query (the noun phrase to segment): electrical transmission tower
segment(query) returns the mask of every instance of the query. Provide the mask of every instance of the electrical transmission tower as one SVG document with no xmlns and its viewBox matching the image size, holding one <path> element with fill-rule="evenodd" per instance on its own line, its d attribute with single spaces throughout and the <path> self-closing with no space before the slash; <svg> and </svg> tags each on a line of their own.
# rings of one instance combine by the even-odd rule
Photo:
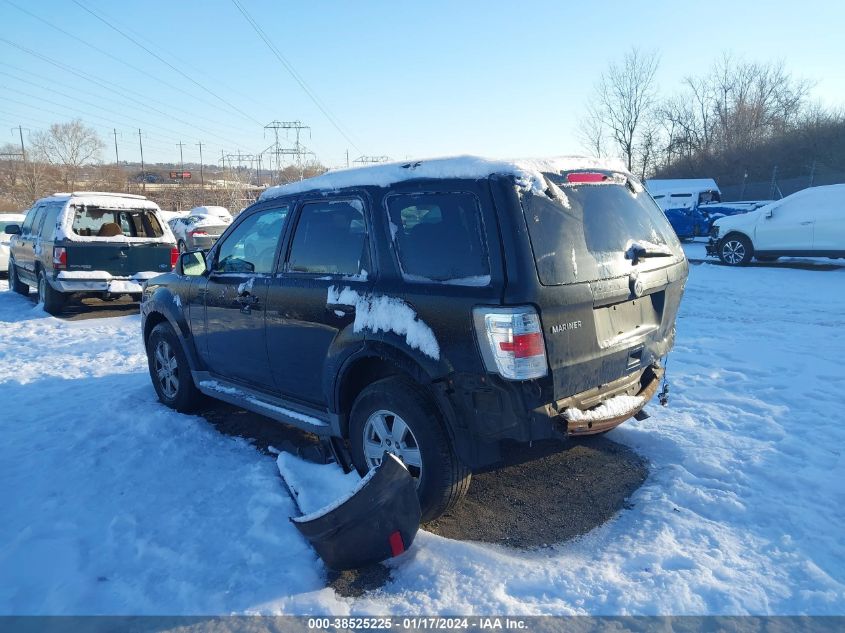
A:
<svg viewBox="0 0 845 633">
<path fill-rule="evenodd" d="M 383 156 L 376 156 L 362 155 L 352 161 L 353 163 L 362 165 L 367 164 L 383 163 L 390 161 L 390 157 L 382 155 Z"/>
<path fill-rule="evenodd" d="M 260 154 L 268 153 L 275 158 L 275 167 L 279 174 L 280 181 L 283 167 L 282 162 L 284 156 L 292 156 L 299 171 L 301 181 L 304 175 L 304 163 L 303 158 L 308 155 L 315 156 L 315 154 L 302 144 L 301 137 L 303 130 L 308 130 L 309 136 L 311 128 L 298 121 L 274 121 L 264 126 L 266 130 L 273 130 L 274 138 L 274 143 Z M 292 129 L 295 134 L 294 147 L 283 147 L 279 135 L 279 130 L 286 130 L 288 135 Z"/>
</svg>

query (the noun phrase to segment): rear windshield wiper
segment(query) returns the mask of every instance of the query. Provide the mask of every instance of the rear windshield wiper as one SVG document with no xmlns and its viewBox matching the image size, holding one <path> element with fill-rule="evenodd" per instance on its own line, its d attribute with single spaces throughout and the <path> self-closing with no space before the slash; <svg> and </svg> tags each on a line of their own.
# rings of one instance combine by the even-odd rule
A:
<svg viewBox="0 0 845 633">
<path fill-rule="evenodd" d="M 636 265 L 640 259 L 663 257 L 672 257 L 673 253 L 657 245 L 647 244 L 632 243 L 625 252 L 626 259 L 631 259 L 633 265 Z"/>
</svg>

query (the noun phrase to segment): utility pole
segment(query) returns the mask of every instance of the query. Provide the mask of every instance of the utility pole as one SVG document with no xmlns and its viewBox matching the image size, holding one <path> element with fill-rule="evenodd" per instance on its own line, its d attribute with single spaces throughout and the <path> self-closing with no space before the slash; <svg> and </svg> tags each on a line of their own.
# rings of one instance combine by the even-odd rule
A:
<svg viewBox="0 0 845 633">
<path fill-rule="evenodd" d="M 183 143 L 180 141 L 177 145 L 179 146 L 180 152 L 180 169 L 183 173 L 184 172 L 183 151 Z"/>
<path fill-rule="evenodd" d="M 349 151 L 347 147 L 346 154 L 346 166 L 348 169 L 350 165 L 349 158 Z"/>
<path fill-rule="evenodd" d="M 23 138 L 22 133 L 23 128 L 20 125 L 15 128 L 11 128 L 13 131 L 18 129 L 19 134 L 21 150 L 22 160 L 26 163 L 26 156 Z"/>
<path fill-rule="evenodd" d="M 142 189 L 145 194 L 146 191 L 146 181 L 144 161 L 143 151 L 142 136 L 142 132 L 140 128 L 138 131 L 140 151 L 142 172 Z"/>
<path fill-rule="evenodd" d="M 204 191 L 204 179 L 203 162 L 202 149 L 203 143 L 199 141 L 197 144 L 199 148 L 200 164 L 201 189 Z"/>
<path fill-rule="evenodd" d="M 116 160 L 115 162 L 116 166 L 119 166 L 118 143 L 117 142 L 117 133 L 116 128 L 113 128 L 115 155 Z"/>
</svg>

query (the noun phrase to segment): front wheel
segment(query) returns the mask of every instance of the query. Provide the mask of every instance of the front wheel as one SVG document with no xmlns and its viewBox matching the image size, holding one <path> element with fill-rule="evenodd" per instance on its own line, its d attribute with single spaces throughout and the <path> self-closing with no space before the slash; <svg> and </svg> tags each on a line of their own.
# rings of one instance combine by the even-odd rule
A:
<svg viewBox="0 0 845 633">
<path fill-rule="evenodd" d="M 181 238 L 178 242 L 177 247 L 179 253 L 184 253 L 188 251 L 186 244 Z"/>
<path fill-rule="evenodd" d="M 30 289 L 28 285 L 20 280 L 17 272 L 16 265 L 10 258 L 8 266 L 9 287 L 15 292 L 24 296 L 28 296 Z"/>
<path fill-rule="evenodd" d="M 734 234 L 725 237 L 721 242 L 719 246 L 718 253 L 720 260 L 727 265 L 734 266 L 747 265 L 751 260 L 754 254 L 753 247 L 749 239 L 742 235 Z"/>
<path fill-rule="evenodd" d="M 180 412 L 187 412 L 193 410 L 199 402 L 201 395 L 194 384 L 187 358 L 173 328 L 167 323 L 161 323 L 154 327 L 146 342 L 146 349 L 149 371 L 152 382 L 159 399 L 162 403 Z"/>
<path fill-rule="evenodd" d="M 55 315 L 60 314 L 63 309 L 67 299 L 66 295 L 54 289 L 47 280 L 45 272 L 41 271 L 38 277 L 38 297 L 39 303 L 43 304 L 44 310 L 50 314 Z"/>
<path fill-rule="evenodd" d="M 350 419 L 350 442 L 353 461 L 361 476 L 380 464 L 385 451 L 394 454 L 405 464 L 416 483 L 422 513 L 421 520 L 425 522 L 435 519 L 459 502 L 467 492 L 472 473 L 458 458 L 439 411 L 429 395 L 416 383 L 400 377 L 389 377 L 371 384 L 360 393 L 352 408 Z"/>
</svg>

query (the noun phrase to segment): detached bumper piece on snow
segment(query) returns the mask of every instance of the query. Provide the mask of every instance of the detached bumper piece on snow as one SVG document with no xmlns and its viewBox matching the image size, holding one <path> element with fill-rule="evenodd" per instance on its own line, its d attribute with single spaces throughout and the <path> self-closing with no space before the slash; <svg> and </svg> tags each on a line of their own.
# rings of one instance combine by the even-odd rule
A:
<svg viewBox="0 0 845 633">
<path fill-rule="evenodd" d="M 338 571 L 361 568 L 399 555 L 411 546 L 418 530 L 421 516 L 420 506 L 413 478 L 399 460 L 386 452 L 381 464 L 367 475 L 347 498 L 311 514 L 290 519 L 300 532 L 311 544 L 329 568 Z"/>
</svg>

